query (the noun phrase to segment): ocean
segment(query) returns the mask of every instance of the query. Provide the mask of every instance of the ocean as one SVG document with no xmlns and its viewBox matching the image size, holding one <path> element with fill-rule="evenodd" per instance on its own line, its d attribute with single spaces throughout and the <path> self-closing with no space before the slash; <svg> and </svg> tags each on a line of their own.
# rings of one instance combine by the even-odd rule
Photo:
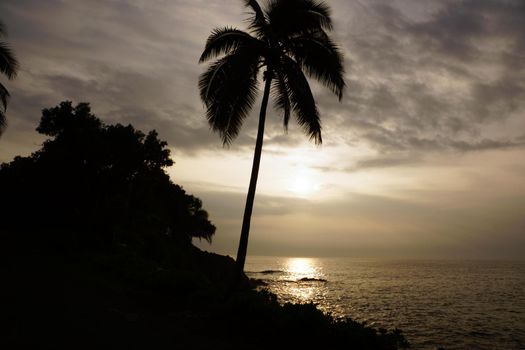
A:
<svg viewBox="0 0 525 350">
<path fill-rule="evenodd" d="M 447 350 L 456 349 L 504 350 L 525 349 L 525 262 L 507 261 L 407 260 L 356 259 L 350 258 L 304 258 L 258 257 L 247 257 L 245 269 L 249 277 L 264 280 L 269 290 L 277 295 L 281 302 L 316 303 L 320 309 L 337 317 L 350 317 L 378 328 L 400 328 L 414 349 L 435 349 L 442 347 Z"/>
</svg>

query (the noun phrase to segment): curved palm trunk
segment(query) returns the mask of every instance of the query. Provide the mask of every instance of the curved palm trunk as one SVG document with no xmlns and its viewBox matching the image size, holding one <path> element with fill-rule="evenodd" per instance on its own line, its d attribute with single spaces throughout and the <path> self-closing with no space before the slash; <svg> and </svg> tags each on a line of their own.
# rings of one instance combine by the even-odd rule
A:
<svg viewBox="0 0 525 350">
<path fill-rule="evenodd" d="M 268 103 L 272 77 L 268 72 L 265 73 L 266 79 L 260 112 L 257 136 L 254 154 L 251 176 L 246 202 L 241 233 L 236 262 L 237 268 L 237 280 L 239 281 L 244 268 L 247 251 L 249 232 L 255 194 L 257 182 L 263 142 L 265 123 L 267 105 Z"/>
</svg>

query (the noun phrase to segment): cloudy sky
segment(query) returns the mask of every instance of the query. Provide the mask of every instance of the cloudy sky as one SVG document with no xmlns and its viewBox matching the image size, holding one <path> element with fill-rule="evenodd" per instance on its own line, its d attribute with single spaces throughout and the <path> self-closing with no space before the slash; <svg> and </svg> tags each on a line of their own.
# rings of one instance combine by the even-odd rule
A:
<svg viewBox="0 0 525 350">
<path fill-rule="evenodd" d="M 311 145 L 296 124 L 291 123 L 288 134 L 283 134 L 280 115 L 270 108 L 248 253 L 255 255 L 462 258 L 518 258 L 525 254 L 525 3 L 521 0 L 397 0 L 332 0 L 335 38 L 344 52 L 347 88 L 341 103 L 327 90 L 311 82 L 323 120 L 323 146 Z M 8 112 L 9 127 L 0 140 L 0 162 L 8 162 L 16 155 L 27 155 L 38 148 L 43 139 L 35 132 L 42 108 L 56 106 L 60 101 L 90 102 L 94 112 L 107 123 L 130 123 L 142 130 L 158 129 L 161 138 L 168 141 L 176 164 L 169 171 L 173 180 L 201 199 L 218 229 L 212 245 L 200 244 L 204 249 L 234 255 L 237 246 L 255 139 L 258 102 L 240 135 L 229 148 L 223 148 L 219 137 L 208 128 L 197 88 L 198 75 L 206 68 L 197 61 L 212 28 L 229 25 L 245 29 L 247 14 L 241 0 L 1 0 L 0 19 L 7 25 L 10 43 L 22 64 L 18 78 L 10 83 L 1 78 L 12 94 Z"/>
</svg>

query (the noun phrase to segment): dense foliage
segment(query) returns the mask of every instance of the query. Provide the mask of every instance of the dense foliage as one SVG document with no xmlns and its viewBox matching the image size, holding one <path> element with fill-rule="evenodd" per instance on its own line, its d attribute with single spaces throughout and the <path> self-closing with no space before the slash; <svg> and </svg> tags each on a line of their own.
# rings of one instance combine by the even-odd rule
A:
<svg viewBox="0 0 525 350">
<path fill-rule="evenodd" d="M 215 231 L 199 199 L 186 193 L 181 187 L 171 182 L 164 169 L 173 164 L 166 142 L 159 140 L 156 131 L 150 131 L 147 135 L 129 125 L 105 125 L 91 112 L 89 104 L 83 102 L 74 107 L 71 102 L 63 102 L 58 106 L 44 110 L 37 132 L 50 137 L 43 143 L 42 148 L 28 157 L 17 157 L 10 163 L 2 164 L 0 168 L 0 192 L 2 196 L 0 207 L 3 231 L 23 232 L 40 242 L 46 242 L 62 248 L 75 249 L 106 249 L 119 245 L 130 245 L 150 255 L 156 255 L 160 240 L 173 239 L 189 245 L 192 237 L 202 238 L 210 241 Z"/>
<path fill-rule="evenodd" d="M 0 294 L 6 293 L 4 300 L 9 301 L 2 310 L 3 316 L 10 320 L 5 337 L 0 344 L 8 343 L 5 349 L 27 348 L 32 349 L 47 348 L 62 349 L 74 344 L 75 348 L 86 349 L 110 348 L 121 349 L 155 349 L 159 348 L 232 350 L 237 349 L 325 349 L 393 350 L 405 348 L 409 345 L 400 331 L 378 330 L 350 319 L 337 320 L 323 313 L 312 304 L 280 304 L 274 295 L 264 291 L 259 292 L 246 288 L 230 289 L 225 283 L 225 276 L 235 268 L 232 258 L 196 251 L 193 255 L 194 268 L 162 264 L 146 260 L 127 250 L 118 253 L 66 257 L 18 256 L 10 259 L 12 276 L 8 275 Z"/>
<path fill-rule="evenodd" d="M 158 348 L 171 347 L 189 349 L 339 348 L 393 350 L 409 346 L 400 331 L 377 330 L 352 320 L 337 320 L 323 313 L 313 305 L 281 305 L 273 294 L 252 289 L 245 275 L 241 282 L 233 284 L 237 269 L 232 258 L 204 252 L 191 245 L 192 236 L 210 240 L 216 229 L 209 221 L 200 201 L 170 181 L 164 169 L 173 164 L 165 141 L 160 141 L 154 131 L 146 135 L 130 126 L 105 125 L 91 113 L 89 105 L 63 102 L 59 106 L 44 110 L 38 131 L 49 137 L 38 151 L 27 157 L 20 157 L 0 167 L 0 183 L 2 223 L 0 227 L 0 254 L 6 261 L 2 266 L 3 286 L 0 290 L 0 297 L 8 302 L 2 311 L 7 325 L 7 332 L 0 342 L 6 348 L 64 348 L 73 344 L 77 348 Z M 66 254 L 56 254 L 58 249 L 65 250 Z"/>
</svg>

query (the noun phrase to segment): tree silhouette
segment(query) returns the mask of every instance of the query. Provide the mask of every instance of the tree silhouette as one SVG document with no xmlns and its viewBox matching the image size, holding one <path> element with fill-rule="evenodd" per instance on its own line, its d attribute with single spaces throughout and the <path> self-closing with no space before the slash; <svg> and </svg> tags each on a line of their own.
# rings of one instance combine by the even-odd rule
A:
<svg viewBox="0 0 525 350">
<path fill-rule="evenodd" d="M 283 123 L 286 131 L 292 111 L 306 134 L 317 144 L 322 144 L 320 116 L 308 82 L 303 72 L 319 81 L 333 92 L 341 101 L 345 85 L 342 53 L 326 33 L 332 30 L 332 22 L 329 7 L 323 2 L 312 0 L 270 0 L 263 10 L 256 0 L 244 0 L 245 4 L 252 13 L 249 23 L 249 32 L 227 27 L 215 29 L 207 40 L 205 48 L 200 58 L 200 63 L 221 55 L 225 55 L 212 63 L 201 76 L 199 82 L 200 95 L 207 108 L 206 117 L 212 129 L 219 133 L 225 145 L 230 144 L 238 134 L 243 123 L 255 101 L 258 88 L 258 73 L 263 69 L 264 90 L 260 111 L 258 129 L 251 176 L 244 214 L 239 246 L 236 260 L 239 272 L 244 269 L 250 225 L 263 141 L 267 105 L 271 91 L 275 102 L 275 107 L 283 112 Z"/>
<path fill-rule="evenodd" d="M 209 221 L 200 199 L 188 194 L 179 186 L 172 182 L 164 169 L 173 164 L 166 142 L 158 139 L 158 134 L 154 131 L 145 134 L 129 125 L 106 125 L 92 113 L 89 104 L 83 102 L 74 107 L 71 102 L 63 102 L 58 106 L 43 110 L 38 132 L 49 137 L 43 144 L 42 148 L 28 157 L 16 157 L 12 162 L 0 164 L 0 182 L 2 225 L 0 232 L 13 232 L 58 248 L 94 250 L 107 249 L 124 244 L 143 253 L 151 258 L 160 258 L 164 243 L 180 246 L 189 246 L 193 237 L 211 241 L 216 227 Z"/>
<path fill-rule="evenodd" d="M 4 25 L 0 21 L 0 72 L 2 73 L 10 80 L 15 78 L 19 67 L 19 64 L 14 54 L 10 48 L 7 43 L 1 40 L 3 38 L 7 36 L 6 30 Z M 6 126 L 6 117 L 5 113 L 7 109 L 7 103 L 10 95 L 8 91 L 3 84 L 0 83 L 0 99 L 2 106 L 0 109 L 0 137 L 3 132 Z"/>
</svg>

